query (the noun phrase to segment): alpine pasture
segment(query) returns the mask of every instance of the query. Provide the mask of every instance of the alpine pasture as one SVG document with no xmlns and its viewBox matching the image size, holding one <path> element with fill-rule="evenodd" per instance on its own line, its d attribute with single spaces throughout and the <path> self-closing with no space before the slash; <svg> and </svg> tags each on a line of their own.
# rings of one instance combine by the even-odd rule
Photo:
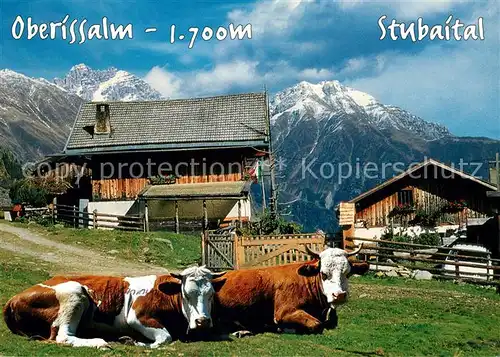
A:
<svg viewBox="0 0 500 357">
<path fill-rule="evenodd" d="M 113 349 L 101 351 L 96 349 L 67 347 L 48 342 L 34 341 L 12 334 L 2 321 L 0 325 L 0 355 L 13 356 L 43 355 L 100 356 L 134 356 L 138 355 L 163 356 L 304 356 L 312 355 L 363 356 L 500 356 L 500 296 L 494 290 L 466 284 L 456 284 L 452 282 L 407 280 L 400 278 L 379 278 L 369 275 L 351 278 L 351 300 L 339 310 L 339 327 L 319 335 L 264 334 L 245 338 L 219 341 L 183 343 L 178 342 L 153 350 L 117 344 L 112 345 Z M 123 260 L 136 264 L 145 262 L 170 269 L 178 269 L 195 262 L 199 256 L 199 238 L 195 236 L 180 237 L 166 233 L 157 233 L 146 235 L 124 232 L 101 232 L 63 228 L 15 224 L 20 227 L 52 241 L 86 249 L 110 256 L 111 261 L 117 255 Z M 51 275 L 65 273 L 72 263 L 70 259 L 61 263 L 32 254 L 38 245 L 32 244 L 26 250 L 20 249 L 16 251 L 0 249 L 0 301 L 3 305 L 10 297 L 28 287 L 46 279 Z M 20 237 L 1 231 L 2 241 L 16 242 Z"/>
</svg>

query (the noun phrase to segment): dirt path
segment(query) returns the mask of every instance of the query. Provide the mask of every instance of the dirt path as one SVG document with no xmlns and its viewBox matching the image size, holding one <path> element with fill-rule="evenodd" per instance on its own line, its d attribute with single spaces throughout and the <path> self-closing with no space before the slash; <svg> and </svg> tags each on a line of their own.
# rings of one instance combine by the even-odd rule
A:
<svg viewBox="0 0 500 357">
<path fill-rule="evenodd" d="M 68 274 L 86 274 L 109 275 L 125 275 L 129 276 L 151 274 L 166 274 L 168 270 L 161 267 L 126 261 L 114 256 L 107 256 L 89 249 L 84 249 L 70 245 L 50 240 L 42 236 L 27 229 L 22 228 L 0 223 L 0 249 L 10 251 L 15 253 L 33 257 L 35 259 L 49 262 L 58 266 L 58 272 Z"/>
</svg>

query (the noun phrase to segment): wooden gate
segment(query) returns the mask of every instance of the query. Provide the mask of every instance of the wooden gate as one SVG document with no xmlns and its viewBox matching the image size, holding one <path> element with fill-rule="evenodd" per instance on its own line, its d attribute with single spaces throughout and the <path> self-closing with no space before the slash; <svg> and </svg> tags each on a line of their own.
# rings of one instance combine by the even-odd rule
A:
<svg viewBox="0 0 500 357">
<path fill-rule="evenodd" d="M 206 231 L 202 236 L 202 263 L 210 269 L 215 271 L 219 270 L 236 269 L 235 259 L 234 244 L 236 237 L 236 233 L 228 233 L 218 234 L 211 231 Z"/>
<path fill-rule="evenodd" d="M 202 250 L 203 263 L 210 269 L 215 270 L 238 269 L 262 266 L 277 266 L 297 262 L 310 260 L 311 258 L 305 249 L 306 245 L 314 251 L 320 252 L 324 249 L 325 239 L 325 235 L 316 233 L 308 234 L 273 235 L 257 236 L 238 236 L 234 233 L 217 234 L 213 232 L 205 232 L 203 237 Z"/>
<path fill-rule="evenodd" d="M 267 236 L 248 236 L 236 237 L 235 243 L 236 259 L 236 264 L 238 268 L 247 268 L 261 266 L 275 266 L 298 262 L 311 260 L 310 256 L 305 249 L 306 244 L 311 250 L 320 252 L 324 249 L 325 239 L 325 235 L 313 233 L 315 234 L 266 235 Z"/>
</svg>

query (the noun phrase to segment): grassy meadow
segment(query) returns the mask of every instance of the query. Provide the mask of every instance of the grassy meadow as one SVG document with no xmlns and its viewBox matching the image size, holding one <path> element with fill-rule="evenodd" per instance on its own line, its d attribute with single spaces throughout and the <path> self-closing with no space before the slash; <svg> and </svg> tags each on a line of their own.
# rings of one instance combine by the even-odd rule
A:
<svg viewBox="0 0 500 357">
<path fill-rule="evenodd" d="M 113 230 L 78 229 L 65 227 L 58 225 L 46 227 L 35 224 L 13 223 L 16 227 L 26 228 L 50 240 L 85 248 L 107 255 L 111 252 L 116 256 L 130 261 L 147 263 L 171 269 L 180 269 L 201 261 L 201 235 L 193 235 L 177 234 L 170 232 L 140 232 Z"/>
<path fill-rule="evenodd" d="M 0 325 L 0 356 L 136 356 L 140 355 L 161 356 L 364 356 L 500 356 L 500 296 L 493 290 L 476 286 L 456 284 L 449 282 L 407 280 L 400 278 L 377 278 L 371 275 L 351 279 L 351 301 L 339 310 L 339 327 L 319 335 L 266 334 L 227 341 L 183 343 L 178 342 L 153 350 L 114 344 L 112 350 L 99 351 L 94 349 L 59 346 L 52 343 L 33 341 L 12 334 L 2 321 Z M 146 256 L 156 264 L 174 266 L 194 261 L 199 257 L 199 241 L 194 237 L 177 237 L 169 235 L 174 251 L 162 249 L 155 251 L 157 243 L 164 243 L 146 237 L 167 237 L 162 233 L 149 233 L 100 232 L 98 239 L 93 231 L 78 231 L 74 229 L 30 227 L 44 233 L 48 238 L 105 252 L 114 249 L 120 249 L 131 260 L 145 260 L 144 248 L 148 247 L 152 254 Z M 58 270 L 49 263 L 13 254 L 0 249 L 0 301 L 2 305 L 14 294 L 49 277 L 48 271 Z"/>
</svg>

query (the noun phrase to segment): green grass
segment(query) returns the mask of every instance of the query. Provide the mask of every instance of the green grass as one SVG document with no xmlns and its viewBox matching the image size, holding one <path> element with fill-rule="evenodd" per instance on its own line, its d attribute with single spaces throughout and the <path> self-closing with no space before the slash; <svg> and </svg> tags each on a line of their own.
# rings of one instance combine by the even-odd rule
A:
<svg viewBox="0 0 500 357">
<path fill-rule="evenodd" d="M 120 258 L 137 262 L 143 262 L 168 268 L 181 269 L 199 261 L 201 256 L 201 235 L 187 235 L 168 232 L 136 232 L 113 230 L 78 229 L 55 226 L 45 227 L 35 224 L 13 223 L 14 225 L 32 230 L 44 236 L 48 239 L 81 247 L 87 247 L 93 250 L 109 255 L 109 251 L 118 251 Z"/>
<path fill-rule="evenodd" d="M 0 324 L 0 355 L 17 356 L 59 355 L 70 356 L 136 356 L 140 355 L 163 356 L 305 356 L 313 355 L 327 356 L 380 356 L 500 356 L 500 296 L 493 290 L 467 284 L 461 285 L 450 282 L 405 280 L 401 278 L 379 278 L 369 275 L 363 277 L 351 279 L 351 301 L 339 310 L 339 328 L 317 335 L 308 336 L 267 334 L 231 341 L 184 343 L 177 342 L 155 350 L 151 350 L 114 344 L 112 351 L 101 351 L 85 348 L 71 348 L 48 343 L 32 341 L 9 332 L 2 320 Z M 135 260 L 151 259 L 158 265 L 167 266 L 172 259 L 179 259 L 184 264 L 199 258 L 199 238 L 188 236 L 177 236 L 166 233 L 135 233 L 108 231 L 77 230 L 65 228 L 30 227 L 54 240 L 91 248 L 104 252 L 114 249 L 122 249 L 126 257 Z M 12 296 L 29 286 L 45 280 L 53 269 L 47 262 L 39 262 L 31 257 L 16 256 L 0 249 L 0 301 L 2 305 Z M 175 251 L 165 249 L 162 242 L 154 241 L 153 237 L 170 239 Z M 151 255 L 143 254 L 146 247 L 152 251 L 159 249 Z"/>
</svg>

